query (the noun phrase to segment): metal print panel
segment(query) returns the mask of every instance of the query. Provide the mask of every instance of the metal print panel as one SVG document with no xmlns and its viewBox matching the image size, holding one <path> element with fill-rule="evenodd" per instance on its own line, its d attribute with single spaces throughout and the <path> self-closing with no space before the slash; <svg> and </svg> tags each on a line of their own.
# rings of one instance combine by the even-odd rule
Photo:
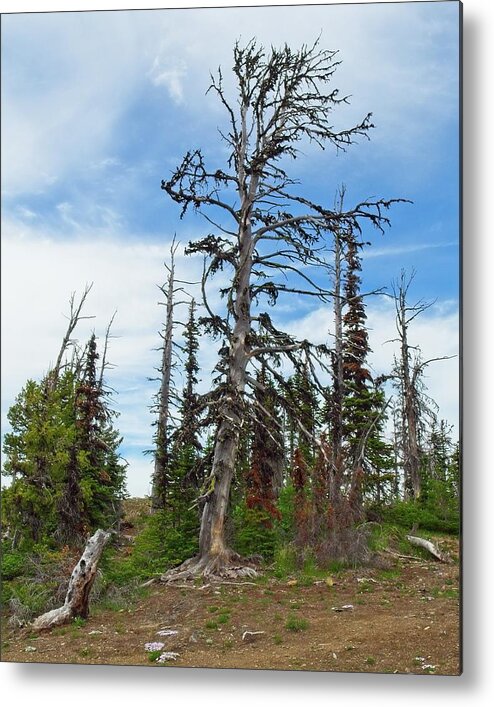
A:
<svg viewBox="0 0 494 707">
<path fill-rule="evenodd" d="M 2 429 L 2 661 L 60 663 L 417 674 L 460 675 L 460 452 L 459 385 L 460 81 L 461 3 L 447 1 L 10 14 L 2 14 Z"/>
</svg>

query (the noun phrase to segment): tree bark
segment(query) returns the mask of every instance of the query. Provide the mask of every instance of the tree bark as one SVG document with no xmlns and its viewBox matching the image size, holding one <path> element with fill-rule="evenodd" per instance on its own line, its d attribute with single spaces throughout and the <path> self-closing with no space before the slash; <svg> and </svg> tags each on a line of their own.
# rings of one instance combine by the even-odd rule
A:
<svg viewBox="0 0 494 707">
<path fill-rule="evenodd" d="M 234 556 L 225 543 L 224 526 L 238 449 L 242 417 L 241 413 L 246 381 L 246 369 L 248 358 L 248 336 L 251 324 L 250 317 L 251 306 L 250 297 L 250 278 L 252 262 L 252 237 L 249 218 L 247 219 L 239 239 L 240 243 L 239 264 L 236 275 L 236 286 L 234 307 L 235 323 L 231 339 L 229 363 L 229 394 L 225 396 L 219 415 L 220 420 L 214 452 L 212 474 L 214 486 L 211 494 L 204 506 L 199 541 L 199 553 L 201 558 L 208 558 L 219 570 L 223 563 L 228 563 Z"/>
<path fill-rule="evenodd" d="M 417 537 L 409 535 L 407 535 L 406 538 L 412 545 L 420 547 L 426 550 L 434 557 L 438 560 L 442 562 L 446 563 L 450 562 L 449 558 L 441 553 L 437 547 L 433 543 L 422 538 Z"/>
<path fill-rule="evenodd" d="M 172 360 L 173 334 L 174 292 L 175 275 L 174 256 L 176 247 L 174 242 L 171 248 L 170 264 L 166 292 L 166 313 L 163 340 L 162 358 L 160 370 L 161 376 L 159 395 L 155 458 L 151 498 L 152 498 L 151 506 L 154 511 L 164 507 L 167 483 L 167 471 L 169 447 L 168 430 Z M 162 291 L 166 290 L 163 286 Z"/>
<path fill-rule="evenodd" d="M 66 623 L 76 617 L 88 618 L 89 612 L 89 597 L 96 575 L 97 567 L 103 551 L 112 534 L 99 528 L 89 540 L 80 559 L 72 572 L 63 606 L 48 612 L 40 616 L 31 624 L 31 629 L 39 631 L 49 629 Z"/>
<path fill-rule="evenodd" d="M 404 453 L 404 482 L 405 498 L 419 499 L 421 493 L 420 460 L 418 441 L 418 429 L 416 391 L 413 384 L 410 366 L 410 348 L 408 340 L 408 325 L 406 296 L 408 286 L 404 281 L 404 273 L 402 273 L 397 302 L 397 326 L 400 343 L 403 408 L 402 412 L 404 427 L 403 431 Z"/>
<path fill-rule="evenodd" d="M 334 372 L 333 386 L 332 415 L 333 419 L 332 430 L 332 436 L 333 458 L 335 465 L 342 463 L 343 416 L 344 379 L 343 374 L 343 332 L 342 325 L 343 321 L 342 312 L 341 277 L 341 267 L 342 253 L 340 233 L 336 230 L 334 240 L 335 254 L 334 298 L 333 302 L 335 334 L 335 341 L 333 354 L 334 358 L 333 372 Z"/>
</svg>

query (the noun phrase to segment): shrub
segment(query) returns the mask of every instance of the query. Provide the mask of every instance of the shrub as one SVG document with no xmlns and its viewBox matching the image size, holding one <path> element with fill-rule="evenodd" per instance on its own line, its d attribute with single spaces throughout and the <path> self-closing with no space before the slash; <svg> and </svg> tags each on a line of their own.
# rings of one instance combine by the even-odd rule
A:
<svg viewBox="0 0 494 707">
<path fill-rule="evenodd" d="M 1 565 L 2 569 L 2 577 L 3 581 L 8 581 L 20 576 L 24 573 L 26 558 L 21 552 L 4 550 L 2 553 Z"/>
<path fill-rule="evenodd" d="M 271 560 L 274 555 L 277 542 L 277 535 L 274 525 L 273 518 L 264 510 L 249 508 L 244 504 L 238 504 L 234 510 L 233 516 L 234 526 L 234 543 L 236 551 L 245 556 L 259 554 L 266 560 Z"/>
<path fill-rule="evenodd" d="M 460 514 L 458 505 L 442 508 L 433 500 L 433 496 L 429 496 L 424 503 L 412 501 L 401 501 L 382 509 L 383 521 L 403 527 L 408 530 L 415 525 L 425 530 L 455 534 L 459 534 L 460 520 Z"/>
</svg>

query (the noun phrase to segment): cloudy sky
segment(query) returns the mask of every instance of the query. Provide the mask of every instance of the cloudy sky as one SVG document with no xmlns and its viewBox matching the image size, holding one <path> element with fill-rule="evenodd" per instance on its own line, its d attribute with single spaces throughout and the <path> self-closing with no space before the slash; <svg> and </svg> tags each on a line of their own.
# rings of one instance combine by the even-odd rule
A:
<svg viewBox="0 0 494 707">
<path fill-rule="evenodd" d="M 210 72 L 221 66 L 228 77 L 233 43 L 255 37 L 265 45 L 311 43 L 321 33 L 321 47 L 339 50 L 340 64 L 333 83 L 352 100 L 334 116 L 335 127 L 349 127 L 371 110 L 375 126 L 370 138 L 340 154 L 307 148 L 292 168 L 311 198 L 332 201 L 340 183 L 346 183 L 349 201 L 371 197 L 406 197 L 414 204 L 397 206 L 391 213 L 392 226 L 384 236 L 371 231 L 365 234 L 371 242 L 364 259 L 365 288 L 388 287 L 403 269 L 417 271 L 409 297 L 436 301 L 411 332 L 412 342 L 421 345 L 425 358 L 458 354 L 458 265 L 459 243 L 458 198 L 458 2 L 440 2 L 105 12 L 9 14 L 2 18 L 2 431 L 6 429 L 6 412 L 27 379 L 40 377 L 56 357 L 65 326 L 69 295 L 94 282 L 85 313 L 96 318 L 81 323 L 78 334 L 82 342 L 93 328 L 101 336 L 116 309 L 110 357 L 115 366 L 109 373 L 109 384 L 118 391 L 113 404 L 121 414 L 118 423 L 125 440 L 123 452 L 129 462 L 128 489 L 133 496 L 149 492 L 150 459 L 142 453 L 151 446 L 152 417 L 148 409 L 157 383 L 148 380 L 159 360 L 159 334 L 163 312 L 158 303 L 170 241 L 175 232 L 183 246 L 206 228 L 196 217 L 179 221 L 179 210 L 159 187 L 189 148 L 202 147 L 211 166 L 224 168 L 224 153 L 216 128 L 225 125 L 225 115 L 208 89 Z M 368 301 L 373 371 L 388 372 L 392 358 L 393 319 L 390 298 L 380 297 Z M 458 358 L 434 364 L 427 370 L 429 391 L 440 407 L 440 415 L 458 427 Z M 329 313 L 312 302 L 294 301 L 282 313 L 284 324 L 311 339 L 328 340 Z M 192 281 L 201 273 L 201 260 L 178 255 L 178 275 Z M 207 387 L 217 345 L 208 343 L 201 352 L 202 386 Z"/>
</svg>

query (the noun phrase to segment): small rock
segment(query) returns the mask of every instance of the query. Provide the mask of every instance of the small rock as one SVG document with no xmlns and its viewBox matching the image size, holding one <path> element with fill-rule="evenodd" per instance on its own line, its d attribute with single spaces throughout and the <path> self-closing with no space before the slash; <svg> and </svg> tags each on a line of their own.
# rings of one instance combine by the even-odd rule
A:
<svg viewBox="0 0 494 707">
<path fill-rule="evenodd" d="M 295 579 L 291 579 L 286 582 L 287 586 L 296 586 L 298 583 L 299 582 Z"/>
<path fill-rule="evenodd" d="M 24 649 L 26 653 L 27 652 L 34 652 L 38 649 L 36 647 L 32 646 L 28 646 Z"/>
<path fill-rule="evenodd" d="M 96 635 L 104 633 L 103 632 L 99 630 L 93 630 L 88 633 L 89 636 Z"/>
<path fill-rule="evenodd" d="M 159 630 L 157 633 L 157 635 L 162 637 L 169 636 L 177 635 L 179 631 L 170 629 L 165 629 L 163 630 Z"/>
<path fill-rule="evenodd" d="M 248 643 L 251 643 L 257 640 L 260 635 L 265 634 L 265 632 L 263 631 L 245 631 L 242 636 L 242 641 L 244 641 Z"/>
<path fill-rule="evenodd" d="M 332 610 L 338 612 L 346 611 L 350 611 L 354 609 L 354 606 L 351 604 L 346 604 L 348 605 L 343 605 L 340 607 L 332 607 Z"/>
<path fill-rule="evenodd" d="M 178 653 L 174 652 L 165 652 L 161 654 L 157 660 L 157 662 L 161 663 L 165 662 L 169 660 L 173 660 L 175 661 L 179 655 Z"/>
</svg>

